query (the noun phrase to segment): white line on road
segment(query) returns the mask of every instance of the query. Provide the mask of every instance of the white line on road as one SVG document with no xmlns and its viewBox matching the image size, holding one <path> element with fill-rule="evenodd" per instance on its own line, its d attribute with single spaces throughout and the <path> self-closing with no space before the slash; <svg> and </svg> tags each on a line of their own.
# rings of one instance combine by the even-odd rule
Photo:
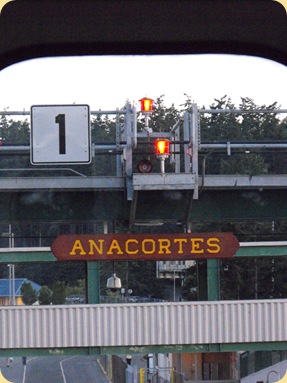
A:
<svg viewBox="0 0 287 383">
<path fill-rule="evenodd" d="M 24 366 L 23 374 L 22 383 L 25 383 L 26 375 L 26 363 Z M 36 357 L 34 357 L 29 359 L 25 362 L 27 363 L 33 360 L 34 359 L 38 358 Z"/>
<path fill-rule="evenodd" d="M 63 378 L 64 383 L 67 383 L 63 367 L 62 363 L 71 359 L 79 357 L 77 356 L 72 356 L 74 357 L 70 357 L 65 359 L 60 362 L 60 366 Z"/>
</svg>

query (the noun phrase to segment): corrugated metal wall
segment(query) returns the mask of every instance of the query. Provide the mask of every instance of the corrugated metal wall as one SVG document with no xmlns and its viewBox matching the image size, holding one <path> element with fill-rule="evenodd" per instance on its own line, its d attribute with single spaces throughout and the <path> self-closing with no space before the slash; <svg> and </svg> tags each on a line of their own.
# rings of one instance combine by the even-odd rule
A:
<svg viewBox="0 0 287 383">
<path fill-rule="evenodd" d="M 262 300 L 259 301 L 186 302 L 166 303 L 155 304 L 95 305 L 1 307 L 0 314 L 0 348 L 38 348 L 115 346 L 203 344 L 226 343 L 257 342 L 287 341 L 287 300 Z"/>
</svg>

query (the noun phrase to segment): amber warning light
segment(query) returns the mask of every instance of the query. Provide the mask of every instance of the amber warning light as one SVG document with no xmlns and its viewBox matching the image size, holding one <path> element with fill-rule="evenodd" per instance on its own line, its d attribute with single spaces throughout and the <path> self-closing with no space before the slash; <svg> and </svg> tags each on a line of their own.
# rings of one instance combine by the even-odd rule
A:
<svg viewBox="0 0 287 383">
<path fill-rule="evenodd" d="M 169 157 L 171 153 L 170 152 L 170 141 L 167 139 L 157 139 L 154 143 L 156 157 L 160 159 L 161 165 L 161 174 L 164 175 L 165 175 L 165 159 Z"/>
<path fill-rule="evenodd" d="M 170 141 L 167 139 L 158 139 L 154 142 L 155 150 L 155 154 L 160 156 L 163 155 L 170 155 Z"/>
<path fill-rule="evenodd" d="M 154 100 L 146 97 L 144 98 L 143 98 L 139 100 L 141 109 L 141 112 L 152 112 L 153 110 L 153 104 Z"/>
</svg>

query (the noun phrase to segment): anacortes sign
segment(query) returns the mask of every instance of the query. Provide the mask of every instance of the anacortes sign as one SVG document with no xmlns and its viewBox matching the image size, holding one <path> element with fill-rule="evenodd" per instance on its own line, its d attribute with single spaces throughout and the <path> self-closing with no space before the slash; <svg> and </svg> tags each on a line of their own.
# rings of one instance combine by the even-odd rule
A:
<svg viewBox="0 0 287 383">
<path fill-rule="evenodd" d="M 52 244 L 51 249 L 56 258 L 61 261 L 98 260 L 182 260 L 196 259 L 229 258 L 235 254 L 239 247 L 239 243 L 236 237 L 231 233 L 203 233 L 151 234 L 107 234 L 59 235 Z"/>
</svg>

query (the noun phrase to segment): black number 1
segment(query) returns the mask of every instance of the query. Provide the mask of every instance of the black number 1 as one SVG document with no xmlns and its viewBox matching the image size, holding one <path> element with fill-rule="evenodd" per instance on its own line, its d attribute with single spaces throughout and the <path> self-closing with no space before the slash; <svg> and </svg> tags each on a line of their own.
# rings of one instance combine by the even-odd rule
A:
<svg viewBox="0 0 287 383">
<path fill-rule="evenodd" d="M 66 154 L 66 143 L 65 124 L 65 114 L 60 114 L 55 117 L 55 121 L 58 125 L 59 123 L 59 154 Z"/>
</svg>

